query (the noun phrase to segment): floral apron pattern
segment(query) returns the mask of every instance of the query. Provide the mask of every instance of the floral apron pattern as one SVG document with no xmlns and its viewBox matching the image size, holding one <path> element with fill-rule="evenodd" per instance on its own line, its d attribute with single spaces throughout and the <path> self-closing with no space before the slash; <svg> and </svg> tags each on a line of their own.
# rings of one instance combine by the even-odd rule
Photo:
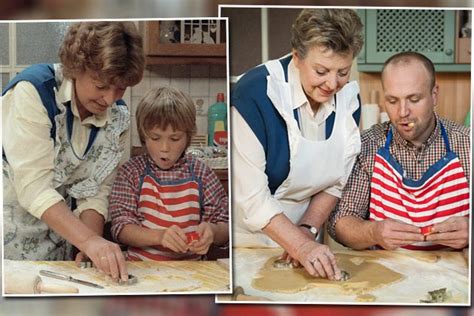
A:
<svg viewBox="0 0 474 316">
<path fill-rule="evenodd" d="M 100 185 L 108 175 L 110 175 L 119 163 L 123 153 L 120 144 L 119 137 L 129 127 L 129 115 L 127 107 L 114 105 L 111 109 L 111 119 L 97 134 L 95 141 L 85 155 L 81 156 L 74 151 L 67 133 L 67 106 L 57 102 L 59 113 L 56 117 L 55 163 L 53 186 L 65 199 L 71 208 L 73 199 L 81 199 L 94 196 L 98 191 Z M 50 229 L 39 219 L 32 215 L 18 203 L 17 196 L 12 185 L 13 173 L 7 161 L 3 160 L 4 226 L 4 258 L 15 260 L 71 260 L 72 246 Z"/>
</svg>

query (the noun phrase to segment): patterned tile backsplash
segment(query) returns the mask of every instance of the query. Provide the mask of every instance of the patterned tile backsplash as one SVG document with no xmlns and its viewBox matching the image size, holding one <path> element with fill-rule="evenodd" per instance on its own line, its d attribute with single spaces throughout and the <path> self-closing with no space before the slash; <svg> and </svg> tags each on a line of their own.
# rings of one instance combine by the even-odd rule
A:
<svg viewBox="0 0 474 316">
<path fill-rule="evenodd" d="M 196 107 L 197 113 L 197 134 L 207 134 L 207 114 L 209 106 L 216 102 L 217 93 L 224 93 L 227 99 L 227 78 L 225 65 L 156 65 L 146 69 L 143 80 L 137 85 L 131 88 L 131 111 L 132 129 L 131 133 L 132 141 L 132 146 L 140 146 L 135 120 L 135 109 L 144 94 L 152 87 L 171 86 L 180 90 L 190 95 Z"/>
</svg>

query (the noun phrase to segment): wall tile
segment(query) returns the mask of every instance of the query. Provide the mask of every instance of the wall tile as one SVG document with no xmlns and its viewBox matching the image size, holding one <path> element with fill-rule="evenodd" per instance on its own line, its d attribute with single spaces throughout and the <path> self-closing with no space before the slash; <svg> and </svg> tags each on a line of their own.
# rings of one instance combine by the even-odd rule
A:
<svg viewBox="0 0 474 316">
<path fill-rule="evenodd" d="M 209 76 L 210 70 L 210 66 L 208 65 L 191 65 L 190 74 L 192 78 L 208 78 Z"/>
<path fill-rule="evenodd" d="M 133 97 L 131 98 L 132 106 L 129 108 L 131 108 L 130 113 L 132 116 L 135 116 L 136 110 L 137 107 L 142 97 L 142 96 Z"/>
<path fill-rule="evenodd" d="M 213 104 L 216 100 L 217 93 L 224 93 L 226 99 L 227 97 L 227 83 L 225 79 L 219 79 L 211 78 L 210 80 L 210 84 L 209 95 L 211 99 L 214 102 L 212 102 Z"/>
<path fill-rule="evenodd" d="M 132 97 L 140 96 L 140 97 L 144 95 L 150 88 L 150 79 L 146 77 L 144 77 L 141 81 L 141 82 L 131 88 L 131 93 Z"/>
<path fill-rule="evenodd" d="M 169 77 L 165 78 L 155 77 L 151 77 L 150 80 L 150 88 L 154 88 L 166 86 L 170 86 L 170 79 Z"/>
<path fill-rule="evenodd" d="M 185 77 L 189 78 L 190 76 L 190 65 L 172 65 L 171 68 L 171 77 L 174 78 L 181 77 Z"/>
<path fill-rule="evenodd" d="M 207 134 L 207 116 L 198 116 L 196 117 L 197 129 L 197 134 Z"/>
<path fill-rule="evenodd" d="M 169 65 L 153 65 L 150 70 L 150 73 L 151 77 L 156 77 L 169 78 L 171 75 L 171 66 Z"/>
<path fill-rule="evenodd" d="M 189 93 L 191 97 L 198 96 L 208 96 L 210 83 L 208 78 L 191 78 L 190 83 L 190 91 Z"/>
<path fill-rule="evenodd" d="M 226 78 L 227 76 L 226 65 L 210 65 L 210 77 L 213 78 Z"/>
<path fill-rule="evenodd" d="M 205 97 L 192 97 L 193 102 L 196 108 L 196 115 L 199 116 L 207 116 L 207 112 L 209 107 L 209 99 L 206 95 Z"/>
<path fill-rule="evenodd" d="M 185 77 L 175 78 L 172 77 L 170 82 L 170 86 L 179 90 L 185 93 L 189 94 L 190 90 L 190 81 L 189 77 Z"/>
</svg>

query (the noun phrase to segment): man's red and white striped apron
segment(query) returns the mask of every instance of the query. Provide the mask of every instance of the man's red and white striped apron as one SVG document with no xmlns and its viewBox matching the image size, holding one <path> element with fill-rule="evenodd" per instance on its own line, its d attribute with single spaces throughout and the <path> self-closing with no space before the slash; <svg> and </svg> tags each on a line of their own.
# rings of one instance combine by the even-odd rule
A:
<svg viewBox="0 0 474 316">
<path fill-rule="evenodd" d="M 154 229 L 166 229 L 174 225 L 179 226 L 186 233 L 195 231 L 201 219 L 200 204 L 200 182 L 194 175 L 192 168 L 190 168 L 191 174 L 191 178 L 169 181 L 164 181 L 157 178 L 151 171 L 148 163 L 141 181 L 139 203 L 139 211 L 143 214 L 144 219 L 141 223 L 143 227 Z M 200 255 L 192 254 L 185 254 L 177 253 L 163 246 L 158 245 L 154 246 L 141 248 L 135 247 L 128 247 L 127 260 L 138 261 L 155 260 L 159 261 L 170 260 L 196 260 L 200 258 Z"/>
<path fill-rule="evenodd" d="M 468 216 L 470 211 L 470 198 L 468 182 L 457 155 L 451 151 L 449 141 L 443 125 L 441 123 L 441 132 L 446 148 L 446 155 L 439 160 L 427 170 L 419 180 L 414 180 L 404 177 L 404 171 L 400 164 L 391 156 L 389 148 L 392 137 L 392 129 L 389 130 L 385 145 L 379 149 L 375 158 L 374 168 L 371 182 L 370 207 L 370 220 L 379 221 L 389 218 L 405 223 L 414 225 L 421 228 L 442 222 L 453 216 Z M 421 242 L 410 245 L 406 245 L 402 248 L 416 250 L 432 250 L 441 249 L 447 247 L 429 242 Z"/>
</svg>

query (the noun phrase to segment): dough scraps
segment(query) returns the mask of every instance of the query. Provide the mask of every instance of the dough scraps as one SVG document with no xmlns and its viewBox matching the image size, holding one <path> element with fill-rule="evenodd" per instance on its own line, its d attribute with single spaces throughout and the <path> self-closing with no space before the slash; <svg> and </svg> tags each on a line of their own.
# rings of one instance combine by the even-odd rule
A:
<svg viewBox="0 0 474 316">
<path fill-rule="evenodd" d="M 365 258 L 353 260 L 358 256 L 336 253 L 336 259 L 339 268 L 348 272 L 351 277 L 348 281 L 331 281 L 327 279 L 311 277 L 304 268 L 284 269 L 277 269 L 273 267 L 273 262 L 279 257 L 273 257 L 269 258 L 252 281 L 252 286 L 256 289 L 263 291 L 286 293 L 294 293 L 310 289 L 312 287 L 330 287 L 339 288 L 345 293 L 363 294 L 378 288 L 386 286 L 404 279 L 403 275 L 392 270 L 377 262 L 376 259 Z"/>
<path fill-rule="evenodd" d="M 362 295 L 358 295 L 355 300 L 358 302 L 373 302 L 377 299 L 376 298 L 374 295 L 370 294 L 360 294 Z"/>
</svg>

